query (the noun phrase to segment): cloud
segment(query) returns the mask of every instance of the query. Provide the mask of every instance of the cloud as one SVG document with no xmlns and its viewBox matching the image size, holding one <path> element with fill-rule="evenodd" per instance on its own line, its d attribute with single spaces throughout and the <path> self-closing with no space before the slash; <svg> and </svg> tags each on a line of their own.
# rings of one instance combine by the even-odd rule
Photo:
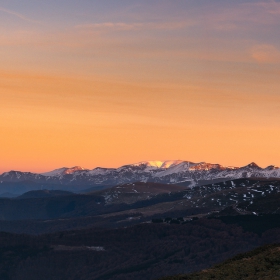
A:
<svg viewBox="0 0 280 280">
<path fill-rule="evenodd" d="M 269 1 L 256 3 L 255 5 L 262 8 L 263 9 L 270 14 L 277 15 L 279 15 L 280 13 L 280 3 L 273 0 L 271 0 Z"/>
<path fill-rule="evenodd" d="M 200 17 L 198 18 L 199 22 L 204 22 L 205 28 L 220 31 L 235 31 L 240 32 L 240 30 L 246 30 L 255 29 L 257 25 L 261 26 L 274 25 L 279 25 L 280 3 L 275 1 L 258 1 L 246 3 L 244 0 L 245 3 L 235 3 L 229 6 L 222 5 L 213 9 L 213 4 L 208 4 L 202 12 Z"/>
<path fill-rule="evenodd" d="M 37 24 L 41 22 L 34 20 L 33 20 L 19 13 L 6 9 L 2 7 L 0 7 L 0 11 L 10 15 L 12 15 L 16 17 L 21 19 L 22 20 L 33 23 L 37 23 Z"/>
<path fill-rule="evenodd" d="M 102 31 L 100 30 L 107 31 L 118 31 L 151 30 L 171 30 L 182 29 L 189 26 L 194 25 L 194 22 L 190 21 L 180 21 L 176 22 L 157 22 L 137 23 L 113 22 L 109 22 L 97 23 L 87 24 L 77 25 L 76 28 L 81 30 L 92 31 Z"/>
<path fill-rule="evenodd" d="M 251 55 L 254 60 L 260 63 L 270 63 L 268 64 L 280 63 L 280 52 L 277 48 L 272 45 L 268 45 L 262 44 L 264 45 L 258 45 L 252 48 Z"/>
<path fill-rule="evenodd" d="M 115 22 L 117 23 L 109 22 L 105 22 L 101 23 L 85 24 L 76 26 L 76 28 L 80 29 L 91 30 L 99 30 L 103 29 L 108 30 L 116 30 L 123 31 L 130 30 L 141 29 L 143 26 L 143 24 L 139 23 L 132 23 L 130 24 L 122 22 Z"/>
</svg>

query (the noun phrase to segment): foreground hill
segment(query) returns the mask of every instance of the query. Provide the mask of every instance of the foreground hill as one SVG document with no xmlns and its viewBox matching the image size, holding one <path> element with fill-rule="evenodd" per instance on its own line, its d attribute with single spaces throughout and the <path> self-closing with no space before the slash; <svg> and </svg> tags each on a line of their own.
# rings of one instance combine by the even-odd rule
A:
<svg viewBox="0 0 280 280">
<path fill-rule="evenodd" d="M 184 275 L 164 278 L 161 280 L 208 280 L 212 279 L 221 280 L 263 280 L 267 279 L 272 280 L 276 280 L 280 279 L 280 244 L 275 244 L 273 245 L 265 246 L 244 254 L 241 254 L 221 264 L 209 269 L 205 270 L 201 272 L 188 275 Z"/>
<path fill-rule="evenodd" d="M 77 231 L 67 231 L 38 236 L 16 235 L 5 233 L 0 233 L 0 280 L 7 280 L 34 280 L 46 280 L 53 279 L 62 280 L 66 279 L 95 280 L 132 280 L 151 280 L 166 276 L 192 272 L 207 268 L 239 253 L 253 249 L 266 242 L 279 242 L 280 229 L 269 230 L 260 236 L 252 232 L 244 232 L 240 226 L 226 224 L 218 220 L 202 219 L 188 223 L 179 225 L 165 224 L 143 224 L 125 228 L 115 229 L 85 229 Z"/>
</svg>

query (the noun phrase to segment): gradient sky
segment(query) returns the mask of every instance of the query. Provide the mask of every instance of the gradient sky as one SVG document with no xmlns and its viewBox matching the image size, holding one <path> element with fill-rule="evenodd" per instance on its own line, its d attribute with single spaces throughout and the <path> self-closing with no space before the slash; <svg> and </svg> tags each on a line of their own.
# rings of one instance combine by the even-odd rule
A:
<svg viewBox="0 0 280 280">
<path fill-rule="evenodd" d="M 90 169 L 97 166 L 114 167 L 144 160 L 158 160 L 179 159 L 197 162 L 204 161 L 228 165 L 241 166 L 253 161 L 264 167 L 270 164 L 280 165 L 280 1 L 271 0 L 119 0 L 0 0 L 0 172 L 15 170 L 41 172 L 64 166 L 79 165 Z"/>
</svg>

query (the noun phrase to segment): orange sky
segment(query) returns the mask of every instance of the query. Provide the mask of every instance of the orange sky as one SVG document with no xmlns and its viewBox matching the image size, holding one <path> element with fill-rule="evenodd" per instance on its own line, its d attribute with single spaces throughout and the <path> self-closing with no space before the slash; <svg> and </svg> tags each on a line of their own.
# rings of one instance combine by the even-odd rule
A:
<svg viewBox="0 0 280 280">
<path fill-rule="evenodd" d="M 147 1 L 133 5 L 121 0 L 123 10 L 109 5 L 99 8 L 108 18 L 102 21 L 102 17 L 91 19 L 86 6 L 74 18 L 74 9 L 52 19 L 37 18 L 35 11 L 15 11 L 13 7 L 0 7 L 3 16 L 0 20 L 0 129 L 0 171 L 17 170 L 41 172 L 64 166 L 80 165 L 87 168 L 93 168 L 97 166 L 114 167 L 144 160 L 182 159 L 196 162 L 203 161 L 239 166 L 254 161 L 263 166 L 271 164 L 280 165 L 280 41 L 276 35 L 280 22 L 280 3 L 274 2 L 251 1 L 223 6 L 220 1 L 213 0 L 211 5 L 205 1 L 179 8 L 172 1 L 156 2 L 149 8 L 161 7 L 156 18 L 141 10 L 150 6 Z"/>
</svg>

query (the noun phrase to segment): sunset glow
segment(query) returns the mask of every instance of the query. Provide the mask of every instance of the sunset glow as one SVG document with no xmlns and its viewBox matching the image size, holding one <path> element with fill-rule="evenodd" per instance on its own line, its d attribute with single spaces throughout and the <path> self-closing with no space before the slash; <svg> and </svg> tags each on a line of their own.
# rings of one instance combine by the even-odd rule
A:
<svg viewBox="0 0 280 280">
<path fill-rule="evenodd" d="M 1 157 L 0 172 L 12 170 L 43 172 L 64 166 L 80 166 L 91 169 L 98 166 L 111 167 L 148 160 L 187 160 L 197 162 L 203 161 L 241 167 L 253 161 L 264 167 L 271 164 L 280 165 L 280 2 L 259 0 L 234 1 L 210 0 L 155 0 L 61 1 L 3 0 L 0 5 L 0 153 Z"/>
</svg>

